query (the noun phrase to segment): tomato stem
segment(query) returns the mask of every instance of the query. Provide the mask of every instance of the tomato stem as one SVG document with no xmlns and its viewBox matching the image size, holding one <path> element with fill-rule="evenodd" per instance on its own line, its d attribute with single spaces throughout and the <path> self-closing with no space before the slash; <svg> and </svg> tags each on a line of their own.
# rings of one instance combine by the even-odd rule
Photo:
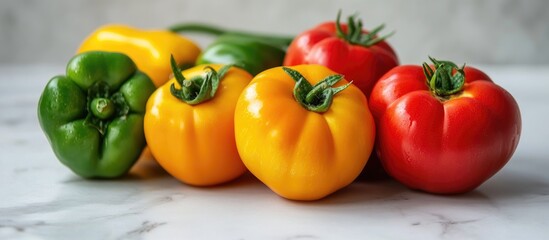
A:
<svg viewBox="0 0 549 240">
<path fill-rule="evenodd" d="M 302 74 L 293 69 L 286 67 L 282 67 L 285 72 L 296 82 L 294 89 L 294 98 L 304 107 L 308 110 L 321 113 L 327 111 L 331 105 L 334 95 L 347 88 L 351 83 L 338 87 L 331 87 L 344 78 L 343 76 L 338 74 L 328 76 L 313 86 L 307 80 Z"/>
<path fill-rule="evenodd" d="M 190 79 L 186 79 L 181 72 L 182 70 L 178 66 L 172 54 L 171 59 L 171 65 L 172 71 L 177 83 L 179 84 L 180 88 L 176 88 L 175 83 L 172 83 L 170 87 L 170 91 L 173 96 L 190 105 L 195 105 L 206 101 L 214 97 L 220 82 L 228 71 L 233 65 L 231 64 L 225 65 L 217 72 L 212 67 L 208 66 L 205 67 L 206 73 L 204 76 L 196 76 Z"/>
<path fill-rule="evenodd" d="M 394 34 L 394 31 L 388 34 L 381 37 L 377 37 L 377 35 L 380 31 L 384 29 L 385 25 L 383 23 L 368 33 L 364 33 L 362 29 L 363 25 L 361 19 L 356 19 L 356 14 L 350 15 L 347 22 L 347 33 L 344 32 L 340 22 L 341 14 L 341 10 L 339 10 L 336 19 L 336 33 L 339 38 L 343 39 L 347 42 L 354 45 L 358 45 L 366 47 L 372 46 L 388 38 Z"/>
<path fill-rule="evenodd" d="M 443 61 L 435 59 L 436 58 L 429 57 L 433 64 L 433 67 L 426 63 L 422 64 L 424 75 L 425 73 L 427 84 L 431 92 L 437 96 L 444 98 L 462 91 L 465 81 L 465 75 L 464 71 L 465 63 L 460 69 L 455 63 L 448 61 Z"/>
</svg>

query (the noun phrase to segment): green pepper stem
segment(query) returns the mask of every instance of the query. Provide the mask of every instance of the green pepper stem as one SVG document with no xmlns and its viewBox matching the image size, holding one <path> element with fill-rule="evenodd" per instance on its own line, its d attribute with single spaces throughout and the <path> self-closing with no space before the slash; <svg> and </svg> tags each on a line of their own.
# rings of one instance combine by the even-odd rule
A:
<svg viewBox="0 0 549 240">
<path fill-rule="evenodd" d="M 114 104 L 110 99 L 101 97 L 99 98 L 94 98 L 91 102 L 90 109 L 93 115 L 98 118 L 103 120 L 108 119 L 114 115 L 116 111 L 115 112 L 116 109 Z"/>
<path fill-rule="evenodd" d="M 247 32 L 230 30 L 219 27 L 213 25 L 198 23 L 186 23 L 182 24 L 177 24 L 167 28 L 169 31 L 177 33 L 188 32 L 194 32 L 208 34 L 218 36 L 225 34 L 230 34 L 237 35 L 245 37 L 253 38 L 264 41 L 267 41 L 280 46 L 288 46 L 293 41 L 293 37 L 262 34 Z"/>
<path fill-rule="evenodd" d="M 212 25 L 197 23 L 187 23 L 183 24 L 178 24 L 168 27 L 168 30 L 172 32 L 178 33 L 183 32 L 195 32 L 209 34 L 217 36 L 227 33 L 227 30 L 221 28 L 216 26 Z"/>
<path fill-rule="evenodd" d="M 129 113 L 130 109 L 122 93 L 118 92 L 112 94 L 110 87 L 106 82 L 102 81 L 95 82 L 88 90 L 87 99 L 88 113 L 84 122 L 89 126 L 96 128 L 102 135 L 105 134 L 106 130 L 111 118 L 116 117 L 124 117 Z"/>
<path fill-rule="evenodd" d="M 310 111 L 321 113 L 328 111 L 333 100 L 334 95 L 347 88 L 351 83 L 338 87 L 331 87 L 342 79 L 343 79 L 343 76 L 338 74 L 328 76 L 313 86 L 296 70 L 286 67 L 281 68 L 297 83 L 294 87 L 294 98 L 305 108 Z"/>
<path fill-rule="evenodd" d="M 429 57 L 433 64 L 434 70 L 427 63 L 423 63 L 422 66 L 424 74 L 426 77 L 426 82 L 431 92 L 435 95 L 444 99 L 451 95 L 455 94 L 463 90 L 465 81 L 464 64 L 460 69 L 455 63 L 448 61 L 443 61 L 435 59 L 436 58 Z"/>
</svg>

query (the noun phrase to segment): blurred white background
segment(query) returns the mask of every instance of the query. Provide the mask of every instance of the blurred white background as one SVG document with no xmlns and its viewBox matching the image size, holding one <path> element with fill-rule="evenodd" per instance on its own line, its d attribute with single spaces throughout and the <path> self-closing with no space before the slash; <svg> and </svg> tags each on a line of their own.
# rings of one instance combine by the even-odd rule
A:
<svg viewBox="0 0 549 240">
<path fill-rule="evenodd" d="M 310 28 L 321 22 L 335 19 L 338 9 L 343 10 L 343 16 L 358 12 L 367 29 L 386 22 L 386 34 L 393 30 L 397 33 L 388 40 L 395 48 L 402 63 L 420 63 L 427 59 L 427 55 L 472 64 L 549 64 L 549 0 L 495 0 L 433 1 L 423 0 L 412 1 L 404 0 L 369 1 L 359 0 L 229 0 L 225 1 L 203 0 L 91 0 L 87 1 L 65 0 L 0 0 L 0 64 L 43 63 L 64 64 L 72 55 L 86 36 L 103 23 L 122 23 L 141 28 L 163 28 L 179 22 L 205 22 L 236 29 L 293 35 Z M 208 42 L 203 39 L 190 35 L 203 46 Z"/>
</svg>

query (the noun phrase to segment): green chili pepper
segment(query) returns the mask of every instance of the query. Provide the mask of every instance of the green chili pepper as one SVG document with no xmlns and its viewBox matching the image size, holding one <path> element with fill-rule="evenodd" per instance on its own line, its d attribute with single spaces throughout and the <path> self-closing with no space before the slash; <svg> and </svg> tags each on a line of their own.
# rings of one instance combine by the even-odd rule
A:
<svg viewBox="0 0 549 240">
<path fill-rule="evenodd" d="M 168 29 L 174 32 L 196 32 L 210 34 L 219 37 L 205 48 L 198 58 L 196 64 L 214 63 L 227 64 L 234 64 L 244 69 L 253 75 L 255 75 L 264 70 L 274 67 L 282 65 L 285 55 L 285 50 L 291 42 L 293 38 L 289 37 L 274 36 L 226 30 L 214 26 L 202 24 L 189 24 L 182 24 L 174 26 Z"/>
<path fill-rule="evenodd" d="M 144 136 L 143 123 L 146 102 L 155 89 L 154 85 L 147 75 L 137 70 L 135 63 L 127 56 L 120 53 L 92 51 L 77 55 L 70 60 L 67 66 L 66 75 L 53 77 L 47 84 L 40 98 L 38 105 L 38 116 L 40 124 L 50 143 L 55 154 L 60 161 L 78 175 L 87 178 L 109 178 L 118 177 L 128 172 L 140 155 L 146 144 Z"/>
</svg>

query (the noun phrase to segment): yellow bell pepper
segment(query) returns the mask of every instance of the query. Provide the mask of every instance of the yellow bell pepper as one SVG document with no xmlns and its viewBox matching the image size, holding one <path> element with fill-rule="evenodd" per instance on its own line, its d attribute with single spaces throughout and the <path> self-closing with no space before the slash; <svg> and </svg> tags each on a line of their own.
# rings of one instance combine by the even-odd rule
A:
<svg viewBox="0 0 549 240">
<path fill-rule="evenodd" d="M 158 88 L 151 96 L 147 104 L 144 122 L 145 136 L 150 150 L 155 158 L 166 171 L 179 180 L 190 185 L 205 186 L 223 183 L 236 178 L 246 171 L 237 151 L 234 135 L 234 111 L 237 100 L 241 92 L 253 77 L 244 70 L 234 67 L 227 68 L 217 65 L 200 65 L 183 71 L 181 75 L 174 71 L 175 78 Z"/>
<path fill-rule="evenodd" d="M 240 96 L 235 111 L 235 133 L 238 150 L 242 160 L 249 171 L 276 193 L 282 197 L 294 200 L 318 200 L 350 184 L 359 174 L 365 165 L 373 148 L 375 129 L 373 118 L 368 107 L 366 97 L 356 86 L 347 83 L 341 76 L 321 65 L 301 65 L 287 68 L 281 67 L 269 69 L 256 76 Z"/>
<path fill-rule="evenodd" d="M 120 52 L 129 56 L 136 64 L 138 68 L 149 76 L 153 81 L 157 88 L 168 81 L 171 73 L 170 64 L 170 55 L 173 55 L 177 63 L 180 67 L 187 66 L 192 66 L 200 53 L 200 48 L 190 40 L 167 30 L 142 30 L 123 25 L 106 25 L 101 27 L 91 34 L 80 46 L 78 53 L 95 50 L 105 51 Z"/>
</svg>

